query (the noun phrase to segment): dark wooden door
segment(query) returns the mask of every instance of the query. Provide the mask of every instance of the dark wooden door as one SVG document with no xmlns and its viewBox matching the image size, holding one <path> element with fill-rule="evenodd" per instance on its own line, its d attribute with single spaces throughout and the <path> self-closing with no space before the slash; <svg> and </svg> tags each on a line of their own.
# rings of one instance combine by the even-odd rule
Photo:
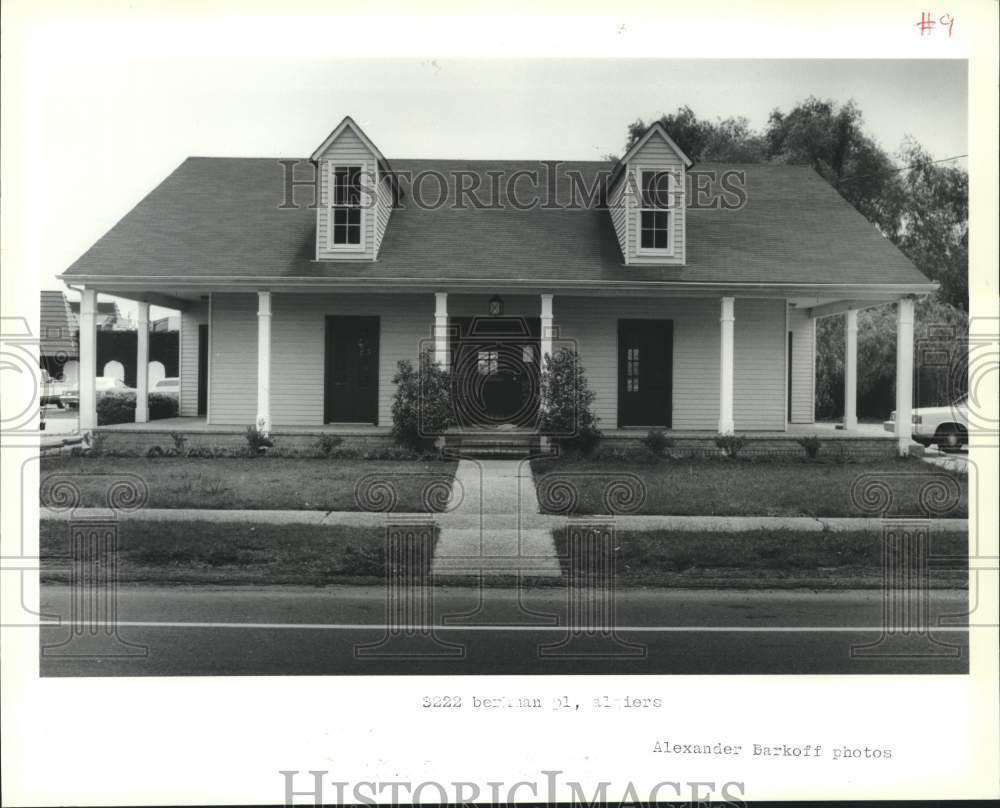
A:
<svg viewBox="0 0 1000 808">
<path fill-rule="evenodd" d="M 619 320 L 619 426 L 672 427 L 672 362 L 673 322 L 668 320 Z"/>
<path fill-rule="evenodd" d="M 353 422 L 377 424 L 378 408 L 379 317 L 329 316 L 326 320 L 324 422 L 345 423 Z"/>
<path fill-rule="evenodd" d="M 538 400 L 540 319 L 521 317 L 455 317 L 450 321 L 455 331 L 452 348 L 453 387 L 459 419 L 463 425 L 491 425 L 511 423 L 521 426 L 531 425 L 537 417 Z"/>
<path fill-rule="evenodd" d="M 197 416 L 207 415 L 208 373 L 208 325 L 203 325 L 198 326 L 198 359 L 197 376 L 198 380 L 197 395 Z"/>
</svg>

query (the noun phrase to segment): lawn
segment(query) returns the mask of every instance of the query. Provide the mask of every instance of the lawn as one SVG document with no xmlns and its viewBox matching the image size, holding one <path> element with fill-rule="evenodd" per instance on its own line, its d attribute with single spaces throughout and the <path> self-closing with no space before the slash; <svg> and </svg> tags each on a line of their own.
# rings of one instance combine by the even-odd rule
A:
<svg viewBox="0 0 1000 808">
<path fill-rule="evenodd" d="M 424 512 L 444 509 L 456 463 L 441 461 L 383 461 L 344 459 L 260 458 L 181 458 L 59 457 L 41 459 L 41 505 L 60 506 L 63 495 L 79 496 L 78 507 L 107 507 L 109 493 L 117 480 L 136 484 L 141 492 L 145 488 L 145 508 L 240 509 L 296 509 L 307 510 Z"/>
<path fill-rule="evenodd" d="M 812 532 L 763 530 L 737 533 L 713 533 L 657 530 L 649 531 L 622 530 L 613 537 L 616 581 L 623 586 L 646 585 L 741 587 L 780 586 L 840 588 L 881 586 L 883 574 L 881 533 L 877 532 Z M 932 587 L 963 588 L 967 586 L 967 534 L 959 532 L 931 535 L 930 554 L 935 557 L 930 566 L 929 582 Z M 567 528 L 554 534 L 564 572 L 573 562 L 567 550 Z"/>
<path fill-rule="evenodd" d="M 338 526 L 242 524 L 197 522 L 123 522 L 118 528 L 117 582 L 138 582 L 240 585 L 286 584 L 323 585 L 333 583 L 374 584 L 384 582 L 386 534 L 385 528 L 362 528 Z M 67 582 L 70 576 L 69 522 L 44 520 L 40 524 L 41 582 Z"/>
<path fill-rule="evenodd" d="M 935 493 L 945 492 L 944 506 L 931 516 L 952 518 L 967 517 L 967 475 L 944 470 L 915 459 L 848 463 L 713 458 L 635 462 L 560 458 L 532 462 L 543 513 L 598 514 L 613 512 L 668 515 L 857 517 L 882 515 L 872 504 L 883 494 L 882 485 L 891 493 L 891 506 L 883 515 L 897 517 L 925 516 L 919 500 L 922 487 L 932 485 L 924 494 L 933 502 Z M 869 504 L 852 501 L 852 489 L 856 482 L 868 488 Z M 625 494 L 615 507 L 616 494 Z"/>
</svg>

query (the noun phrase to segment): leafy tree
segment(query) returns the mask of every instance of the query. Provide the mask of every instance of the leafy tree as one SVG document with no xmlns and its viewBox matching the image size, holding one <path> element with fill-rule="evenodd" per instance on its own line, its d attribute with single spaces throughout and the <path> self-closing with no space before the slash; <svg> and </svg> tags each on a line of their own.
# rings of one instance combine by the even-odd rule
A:
<svg viewBox="0 0 1000 808">
<path fill-rule="evenodd" d="M 745 118 L 704 121 L 687 105 L 658 119 L 681 149 L 695 161 L 788 163 L 810 165 L 910 259 L 919 270 L 942 286 L 937 294 L 917 303 L 914 336 L 920 342 L 943 330 L 955 341 L 947 348 L 955 357 L 961 356 L 968 331 L 968 177 L 964 168 L 935 161 L 915 140 L 906 139 L 895 157 L 886 151 L 865 130 L 863 113 L 853 100 L 843 104 L 810 96 L 787 111 L 773 110 L 764 129 L 756 132 Z M 895 368 L 895 306 L 888 306 L 859 312 L 858 357 L 859 414 L 882 417 L 894 406 Z M 822 417 L 843 413 L 844 317 L 824 318 L 817 323 L 817 414 Z M 944 371 L 926 369 L 916 388 L 923 404 L 945 403 L 953 385 L 929 378 Z M 649 126 L 640 119 L 628 126 L 627 149 L 640 139 Z"/>
</svg>

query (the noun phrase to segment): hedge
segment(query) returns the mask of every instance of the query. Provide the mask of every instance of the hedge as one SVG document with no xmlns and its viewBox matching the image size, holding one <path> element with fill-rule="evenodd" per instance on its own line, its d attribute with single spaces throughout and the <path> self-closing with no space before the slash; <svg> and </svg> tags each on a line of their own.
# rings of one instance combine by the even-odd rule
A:
<svg viewBox="0 0 1000 808">
<path fill-rule="evenodd" d="M 107 393 L 99 396 L 97 406 L 97 424 L 101 426 L 135 422 L 136 397 L 135 393 Z M 150 393 L 148 399 L 150 420 L 156 420 L 178 416 L 178 403 L 176 398 L 162 394 Z"/>
</svg>

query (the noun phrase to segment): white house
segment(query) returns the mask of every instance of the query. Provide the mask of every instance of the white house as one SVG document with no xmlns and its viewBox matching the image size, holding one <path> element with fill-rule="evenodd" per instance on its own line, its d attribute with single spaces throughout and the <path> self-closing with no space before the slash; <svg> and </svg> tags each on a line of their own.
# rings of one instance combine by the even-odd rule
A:
<svg viewBox="0 0 1000 808">
<path fill-rule="evenodd" d="M 913 300 L 937 288 L 826 182 L 807 166 L 693 164 L 657 124 L 617 163 L 483 160 L 388 160 L 354 121 L 346 117 L 306 160 L 189 158 L 68 269 L 61 279 L 81 288 L 81 426 L 95 427 L 95 301 L 98 291 L 139 301 L 139 367 L 144 366 L 149 303 L 181 311 L 180 415 L 204 418 L 209 428 L 258 423 L 271 430 L 362 424 L 387 431 L 398 360 L 415 360 L 424 348 L 453 370 L 457 403 L 468 426 L 511 422 L 530 429 L 537 406 L 539 358 L 566 343 L 577 349 L 596 397 L 594 404 L 604 432 L 662 427 L 677 431 L 781 433 L 814 420 L 814 326 L 819 316 L 847 317 L 846 428 L 856 426 L 856 312 L 867 306 L 898 302 L 897 435 L 901 448 L 909 443 L 913 341 Z M 137 420 L 144 420 L 146 385 L 140 380 Z"/>
</svg>

